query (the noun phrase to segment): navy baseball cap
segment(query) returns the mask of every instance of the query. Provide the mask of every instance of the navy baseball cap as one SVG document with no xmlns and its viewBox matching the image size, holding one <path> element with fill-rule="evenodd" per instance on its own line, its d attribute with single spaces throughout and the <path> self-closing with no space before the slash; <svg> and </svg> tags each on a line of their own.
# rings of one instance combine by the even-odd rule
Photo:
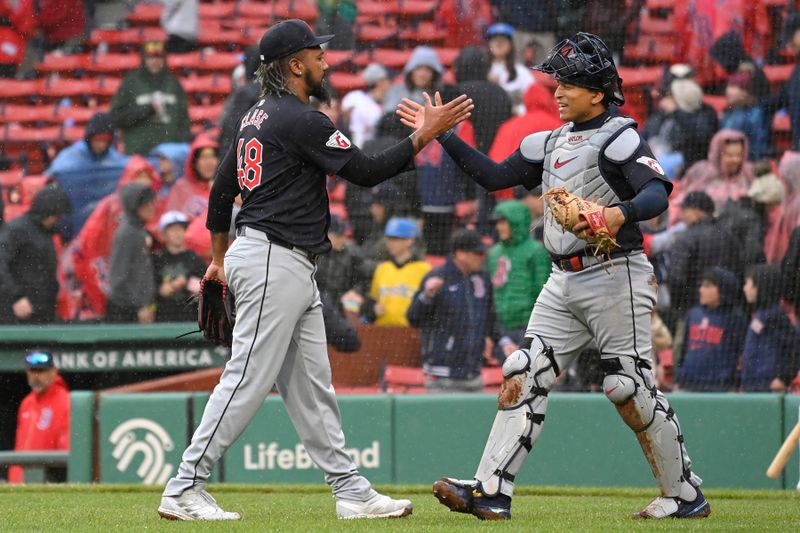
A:
<svg viewBox="0 0 800 533">
<path fill-rule="evenodd" d="M 259 44 L 260 61 L 265 64 L 289 55 L 303 49 L 317 47 L 331 40 L 335 35 L 326 35 L 316 36 L 307 23 L 299 19 L 287 19 L 269 28 L 262 37 Z"/>
<path fill-rule="evenodd" d="M 25 359 L 27 368 L 31 370 L 44 370 L 52 368 L 55 366 L 52 354 L 42 351 L 35 351 L 26 355 Z"/>
<path fill-rule="evenodd" d="M 488 244 L 484 243 L 482 237 L 477 231 L 469 229 L 460 229 L 455 231 L 452 237 L 452 247 L 453 251 L 463 251 L 481 254 L 486 252 L 488 248 Z"/>
<path fill-rule="evenodd" d="M 697 209 L 708 214 L 713 214 L 715 210 L 715 206 L 713 201 L 707 193 L 703 191 L 694 191 L 687 194 L 680 206 L 682 208 L 692 208 Z"/>
</svg>

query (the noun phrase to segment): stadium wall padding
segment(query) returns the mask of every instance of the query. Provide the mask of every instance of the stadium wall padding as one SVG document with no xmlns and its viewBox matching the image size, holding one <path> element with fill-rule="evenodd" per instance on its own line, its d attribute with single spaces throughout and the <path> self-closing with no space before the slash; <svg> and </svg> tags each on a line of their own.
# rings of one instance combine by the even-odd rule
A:
<svg viewBox="0 0 800 533">
<path fill-rule="evenodd" d="M 472 478 L 496 412 L 495 395 L 410 395 L 355 395 L 338 397 L 347 446 L 362 472 L 375 483 L 431 483 L 443 475 Z M 201 417 L 207 393 L 102 394 L 94 406 L 94 393 L 73 392 L 72 450 L 69 468 L 70 482 L 139 483 L 161 484 L 176 471 L 181 455 Z M 705 486 L 715 488 L 794 489 L 798 480 L 798 455 L 796 451 L 780 480 L 769 480 L 764 472 L 786 435 L 797 422 L 800 397 L 768 394 L 701 394 L 679 393 L 668 396 L 679 417 L 696 473 L 704 479 Z M 656 486 L 635 438 L 603 394 L 577 393 L 552 393 L 542 435 L 517 480 L 522 485 L 628 486 Z M 212 476 L 212 480 L 236 483 L 322 483 L 323 477 L 302 447 L 280 398 L 272 394 L 239 439 L 232 445 Z"/>
</svg>

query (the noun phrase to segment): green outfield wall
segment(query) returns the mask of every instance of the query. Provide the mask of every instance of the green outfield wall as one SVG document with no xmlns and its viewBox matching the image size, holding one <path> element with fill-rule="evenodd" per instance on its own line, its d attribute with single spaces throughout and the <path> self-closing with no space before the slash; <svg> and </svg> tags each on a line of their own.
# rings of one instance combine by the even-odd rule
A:
<svg viewBox="0 0 800 533">
<path fill-rule="evenodd" d="M 339 401 L 348 450 L 363 473 L 376 483 L 430 483 L 442 476 L 472 477 L 496 412 L 496 398 L 491 395 L 424 395 L 340 396 Z M 136 483 L 161 484 L 176 471 L 183 451 L 201 417 L 207 393 L 109 394 L 96 397 L 93 393 L 75 392 L 73 396 L 72 447 L 68 478 L 73 482 Z M 782 479 L 770 480 L 765 475 L 766 468 L 785 437 L 798 419 L 800 397 L 765 394 L 687 394 L 672 394 L 668 397 L 680 418 L 695 468 L 708 487 L 793 489 L 798 481 L 798 455 L 792 457 Z M 655 484 L 632 432 L 623 424 L 612 405 L 601 394 L 553 393 L 550 397 L 544 432 L 518 478 L 522 485 L 647 486 Z M 322 483 L 322 475 L 302 446 L 279 397 L 271 395 L 214 472 L 213 480 L 236 483 Z"/>
</svg>

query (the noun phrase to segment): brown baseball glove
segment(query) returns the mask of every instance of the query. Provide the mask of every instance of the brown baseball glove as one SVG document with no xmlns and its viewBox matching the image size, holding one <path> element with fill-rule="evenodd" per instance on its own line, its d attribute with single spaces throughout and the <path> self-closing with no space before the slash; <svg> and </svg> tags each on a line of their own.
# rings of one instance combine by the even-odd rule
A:
<svg viewBox="0 0 800 533">
<path fill-rule="evenodd" d="M 604 206 L 595 203 L 570 193 L 564 187 L 552 188 L 543 195 L 555 220 L 567 230 L 574 233 L 577 237 L 586 241 L 595 254 L 608 253 L 618 246 L 614 236 L 608 227 L 603 212 Z M 572 229 L 581 221 L 588 221 L 589 227 L 576 233 Z"/>
<path fill-rule="evenodd" d="M 198 326 L 203 333 L 205 338 L 218 345 L 231 346 L 233 338 L 233 331 L 235 320 L 235 309 L 232 295 L 229 291 L 228 286 L 220 280 L 209 278 L 204 278 L 201 283 L 201 287 L 198 297 Z"/>
</svg>

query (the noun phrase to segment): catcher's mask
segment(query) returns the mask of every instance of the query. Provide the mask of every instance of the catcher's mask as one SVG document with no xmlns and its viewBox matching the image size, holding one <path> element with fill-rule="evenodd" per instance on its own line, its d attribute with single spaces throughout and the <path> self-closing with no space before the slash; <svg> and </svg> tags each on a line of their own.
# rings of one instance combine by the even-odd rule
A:
<svg viewBox="0 0 800 533">
<path fill-rule="evenodd" d="M 592 34 L 579 32 L 573 38 L 563 40 L 552 48 L 542 64 L 532 68 L 554 76 L 556 80 L 565 82 L 600 91 L 605 94 L 604 102 L 608 104 L 624 105 L 625 100 L 622 90 L 622 80 L 619 76 L 613 59 L 609 50 L 600 38 Z"/>
</svg>

